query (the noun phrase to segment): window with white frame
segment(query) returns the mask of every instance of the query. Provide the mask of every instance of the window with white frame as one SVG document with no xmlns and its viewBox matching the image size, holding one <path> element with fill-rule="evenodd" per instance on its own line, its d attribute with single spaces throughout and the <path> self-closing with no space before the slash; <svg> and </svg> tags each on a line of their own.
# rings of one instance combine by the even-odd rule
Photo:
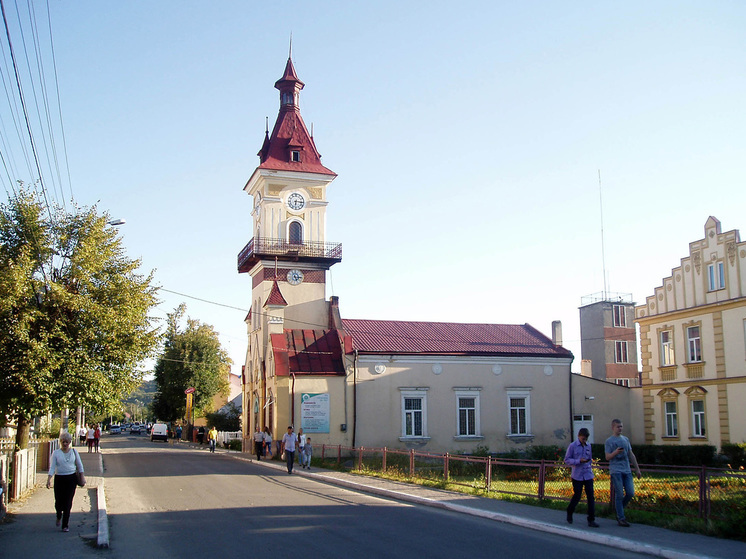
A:
<svg viewBox="0 0 746 559">
<path fill-rule="evenodd" d="M 706 433 L 705 422 L 705 408 L 703 400 L 691 400 L 692 418 L 692 436 L 697 437 L 705 437 Z"/>
<path fill-rule="evenodd" d="M 666 437 L 678 437 L 678 432 L 677 403 L 673 400 L 664 401 L 664 406 Z"/>
<path fill-rule="evenodd" d="M 415 390 L 411 391 L 402 391 L 401 395 L 402 399 L 402 437 L 413 438 L 427 436 L 427 407 L 426 394 L 424 390 Z"/>
<path fill-rule="evenodd" d="M 615 341 L 615 363 L 628 363 L 628 341 Z"/>
<path fill-rule="evenodd" d="M 613 323 L 614 327 L 627 327 L 626 315 L 625 310 L 626 312 L 625 306 L 621 305 L 613 305 Z"/>
<path fill-rule="evenodd" d="M 617 378 L 616 380 L 615 378 L 615 383 L 622 386 L 629 387 L 630 385 L 630 379 L 628 378 Z"/>
<path fill-rule="evenodd" d="M 713 291 L 723 289 L 725 288 L 724 262 L 720 261 L 708 265 L 708 269 L 709 291 Z"/>
<path fill-rule="evenodd" d="M 701 351 L 701 342 L 700 327 L 698 326 L 687 327 L 688 360 L 689 363 L 702 362 Z"/>
<path fill-rule="evenodd" d="M 508 392 L 509 426 L 509 435 L 528 435 L 530 432 L 530 396 L 528 392 Z"/>
<path fill-rule="evenodd" d="M 456 432 L 458 437 L 473 437 L 480 436 L 480 425 L 479 392 L 476 390 L 456 390 L 457 418 Z"/>
<path fill-rule="evenodd" d="M 675 364 L 673 342 L 673 336 L 671 330 L 668 330 L 660 332 L 660 366 L 670 366 Z"/>
</svg>

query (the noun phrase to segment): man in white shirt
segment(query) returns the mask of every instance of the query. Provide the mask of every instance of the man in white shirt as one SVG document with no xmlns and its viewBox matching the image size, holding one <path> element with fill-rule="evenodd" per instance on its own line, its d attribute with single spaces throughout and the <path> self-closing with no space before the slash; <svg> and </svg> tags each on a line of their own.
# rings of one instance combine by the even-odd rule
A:
<svg viewBox="0 0 746 559">
<path fill-rule="evenodd" d="M 281 451 L 285 453 L 286 460 L 287 464 L 288 474 L 292 474 L 295 453 L 297 441 L 298 441 L 297 436 L 293 431 L 293 427 L 288 425 L 287 433 L 283 435 L 281 446 Z"/>
</svg>

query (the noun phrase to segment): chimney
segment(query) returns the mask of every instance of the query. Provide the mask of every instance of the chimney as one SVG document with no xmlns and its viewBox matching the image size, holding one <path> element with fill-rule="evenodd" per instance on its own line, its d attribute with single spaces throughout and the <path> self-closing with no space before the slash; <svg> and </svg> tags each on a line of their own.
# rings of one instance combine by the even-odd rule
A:
<svg viewBox="0 0 746 559">
<path fill-rule="evenodd" d="M 552 341 L 554 345 L 558 346 L 562 346 L 563 341 L 562 338 L 562 326 L 561 321 L 557 320 L 552 322 Z"/>
</svg>

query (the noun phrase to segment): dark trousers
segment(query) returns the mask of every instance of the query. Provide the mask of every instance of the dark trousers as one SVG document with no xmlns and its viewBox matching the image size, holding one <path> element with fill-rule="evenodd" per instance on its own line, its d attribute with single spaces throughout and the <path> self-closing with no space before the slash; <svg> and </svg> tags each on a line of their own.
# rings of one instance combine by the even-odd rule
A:
<svg viewBox="0 0 746 559">
<path fill-rule="evenodd" d="M 583 489 L 585 490 L 588 508 L 588 522 L 593 522 L 595 519 L 595 503 L 593 483 L 593 479 L 587 480 L 578 480 L 572 479 L 573 490 L 574 494 L 567 509 L 568 518 L 571 518 L 574 512 L 576 507 L 580 500 L 582 495 Z"/>
<path fill-rule="evenodd" d="M 77 485 L 77 473 L 66 475 L 55 475 L 54 480 L 54 488 L 55 502 L 56 518 L 62 520 L 62 528 L 67 528 L 69 524 L 70 513 Z"/>
<path fill-rule="evenodd" d="M 263 453 L 263 448 L 264 444 L 263 441 L 255 441 L 255 453 L 257 457 L 257 459 L 259 462 Z"/>
<path fill-rule="evenodd" d="M 288 473 L 291 473 L 293 469 L 295 451 L 288 451 L 287 449 L 285 450 L 287 466 Z"/>
</svg>

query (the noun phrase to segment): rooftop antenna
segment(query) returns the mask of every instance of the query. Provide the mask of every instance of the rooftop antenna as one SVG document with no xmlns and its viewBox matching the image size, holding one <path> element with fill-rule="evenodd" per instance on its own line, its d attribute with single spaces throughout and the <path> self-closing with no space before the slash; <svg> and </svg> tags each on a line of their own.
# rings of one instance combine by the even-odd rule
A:
<svg viewBox="0 0 746 559">
<path fill-rule="evenodd" d="M 600 208 L 601 226 L 601 240 L 602 256 L 603 288 L 603 297 L 606 301 L 607 293 L 607 282 L 605 260 L 604 226 L 603 219 L 603 205 L 602 196 L 601 179 L 600 168 L 598 171 L 599 193 Z"/>
<path fill-rule="evenodd" d="M 290 60 L 292 57 L 292 31 L 290 34 L 289 57 Z"/>
<path fill-rule="evenodd" d="M 265 134 L 268 134 L 268 116 L 265 116 Z"/>
<path fill-rule="evenodd" d="M 312 121 L 311 126 L 311 131 L 310 135 L 312 139 L 314 135 L 314 124 Z"/>
</svg>

